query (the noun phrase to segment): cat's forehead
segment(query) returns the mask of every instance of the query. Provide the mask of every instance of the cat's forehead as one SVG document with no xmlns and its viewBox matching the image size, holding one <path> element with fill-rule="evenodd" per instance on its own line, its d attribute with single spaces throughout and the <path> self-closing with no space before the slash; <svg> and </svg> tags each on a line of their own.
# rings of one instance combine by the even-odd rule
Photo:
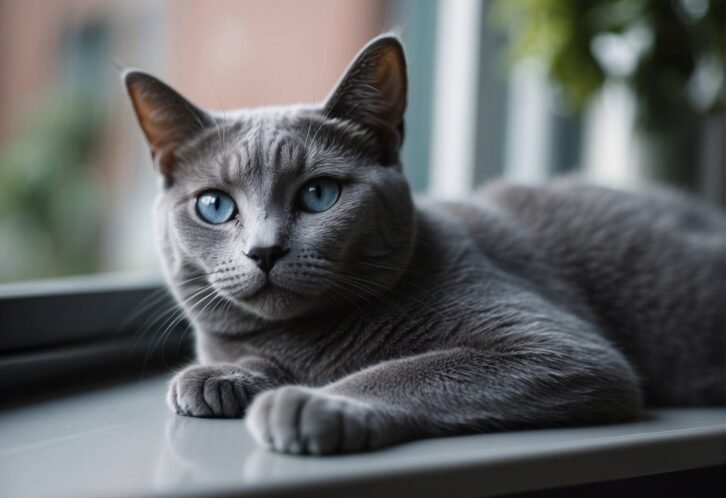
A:
<svg viewBox="0 0 726 498">
<path fill-rule="evenodd" d="M 221 148 L 223 167 L 221 171 L 230 181 L 237 179 L 245 184 L 258 183 L 267 178 L 293 174 L 303 169 L 307 163 L 309 150 L 299 133 L 293 118 L 286 116 L 272 116 L 266 115 L 247 121 L 229 143 L 223 143 Z"/>
<path fill-rule="evenodd" d="M 218 114 L 217 125 L 182 152 L 185 161 L 184 176 L 189 176 L 190 180 L 215 178 L 229 184 L 254 185 L 269 184 L 272 179 L 299 176 L 309 168 L 328 163 L 340 163 L 342 158 L 355 160 L 364 157 L 368 149 L 375 150 L 370 144 L 371 138 L 366 131 L 344 122 L 328 119 L 323 112 L 308 106 L 291 106 L 287 107 L 252 109 Z M 199 169 L 200 163 L 206 164 L 205 168 Z"/>
<path fill-rule="evenodd" d="M 306 148 L 312 150 L 328 147 L 346 148 L 354 149 L 370 138 L 364 129 L 354 123 L 329 118 L 323 109 L 312 105 L 299 105 L 238 110 L 223 115 L 222 123 L 231 129 L 237 144 L 252 149 L 259 147 L 268 148 L 281 142 Z"/>
</svg>

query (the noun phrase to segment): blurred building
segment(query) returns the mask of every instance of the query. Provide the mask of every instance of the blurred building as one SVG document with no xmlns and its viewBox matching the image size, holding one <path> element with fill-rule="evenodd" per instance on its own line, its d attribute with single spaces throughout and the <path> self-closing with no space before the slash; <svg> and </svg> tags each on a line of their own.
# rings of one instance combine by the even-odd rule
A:
<svg viewBox="0 0 726 498">
<path fill-rule="evenodd" d="M 39 148 L 86 112 L 97 113 L 100 120 L 89 133 L 90 147 L 82 143 L 80 174 L 94 179 L 85 188 L 96 190 L 87 206 L 98 214 L 84 219 L 55 219 L 47 213 L 21 217 L 17 223 L 0 225 L 0 281 L 68 273 L 154 267 L 150 207 L 157 187 L 148 154 L 120 82 L 120 67 L 140 67 L 161 77 L 193 101 L 206 108 L 222 109 L 323 100 L 360 46 L 383 29 L 383 2 L 367 0 L 308 0 L 236 1 L 232 0 L 147 2 L 138 0 L 120 2 L 92 0 L 22 1 L 0 1 L 0 63 L 5 68 L 0 81 L 0 166 L 17 142 L 35 142 L 27 148 Z M 47 195 L 45 187 L 23 194 L 28 199 L 13 206 L 0 206 L 0 218 L 10 219 L 13 211 L 31 212 Z M 80 222 L 97 225 L 98 230 L 74 235 L 84 239 L 81 247 L 65 247 L 63 241 L 74 237 L 73 227 Z M 56 103 L 66 101 L 69 94 L 82 93 L 79 99 L 94 106 L 58 111 Z M 28 170 L 18 173 L 44 175 L 49 166 L 43 158 L 13 168 Z M 58 112 L 63 113 L 56 129 L 37 131 Z M 43 237 L 52 223 L 62 231 L 57 236 Z M 62 203 L 64 192 L 53 192 Z"/>
</svg>

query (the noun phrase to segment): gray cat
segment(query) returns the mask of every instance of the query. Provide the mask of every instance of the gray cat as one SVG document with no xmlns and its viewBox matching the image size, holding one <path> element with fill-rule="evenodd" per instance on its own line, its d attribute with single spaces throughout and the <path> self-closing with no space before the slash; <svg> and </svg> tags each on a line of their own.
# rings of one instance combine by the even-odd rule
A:
<svg viewBox="0 0 726 498">
<path fill-rule="evenodd" d="M 633 194 L 561 181 L 544 188 L 491 184 L 468 203 L 414 203 L 399 160 L 407 87 L 404 52 L 397 38 L 382 35 L 363 48 L 325 104 L 213 113 L 201 110 L 152 76 L 135 71 L 125 73 L 125 83 L 164 184 L 154 207 L 167 282 L 195 328 L 199 362 L 174 376 L 167 399 L 178 414 L 201 417 L 246 417 L 247 426 L 259 443 L 280 452 L 319 454 L 362 451 L 412 439 L 498 430 L 621 422 L 637 418 L 644 402 L 653 405 L 701 405 L 725 403 L 726 219 L 723 213 L 670 192 Z"/>
</svg>

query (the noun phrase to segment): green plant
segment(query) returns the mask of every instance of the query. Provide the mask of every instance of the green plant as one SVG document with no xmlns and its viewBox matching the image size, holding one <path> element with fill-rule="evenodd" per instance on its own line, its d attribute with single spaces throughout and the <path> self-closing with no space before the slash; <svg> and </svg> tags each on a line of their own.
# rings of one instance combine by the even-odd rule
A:
<svg viewBox="0 0 726 498">
<path fill-rule="evenodd" d="M 92 24 L 72 33 L 58 44 L 63 61 L 57 78 L 40 99 L 35 110 L 27 110 L 16 119 L 18 126 L 13 138 L 0 146 L 0 281 L 42 278 L 96 271 L 99 265 L 98 242 L 103 209 L 100 177 L 96 154 L 103 133 L 105 80 L 101 77 L 106 57 L 103 27 Z"/>
<path fill-rule="evenodd" d="M 495 0 L 492 16 L 497 24 L 511 35 L 511 57 L 516 60 L 532 56 L 544 62 L 551 78 L 559 87 L 566 103 L 573 109 L 578 110 L 589 101 L 608 79 L 622 80 L 633 90 L 637 98 L 639 124 L 646 129 L 655 130 L 668 127 L 682 118 L 684 113 L 701 114 L 716 112 L 724 108 L 724 0 Z M 614 67 L 608 63 L 604 48 L 617 44 L 633 59 L 629 67 Z"/>
</svg>

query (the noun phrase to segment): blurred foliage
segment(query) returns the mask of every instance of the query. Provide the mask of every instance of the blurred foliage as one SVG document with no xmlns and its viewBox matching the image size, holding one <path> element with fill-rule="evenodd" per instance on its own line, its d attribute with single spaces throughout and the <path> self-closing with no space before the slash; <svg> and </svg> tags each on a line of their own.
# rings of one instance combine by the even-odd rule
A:
<svg viewBox="0 0 726 498">
<path fill-rule="evenodd" d="M 93 162 L 96 146 L 101 138 L 103 118 L 103 81 L 99 74 L 104 63 L 103 49 L 104 37 L 101 27 L 92 25 L 71 33 L 60 43 L 62 66 L 61 74 L 36 111 L 30 112 L 18 120 L 20 126 L 14 139 L 4 144 L 0 150 L 0 281 L 15 280 L 92 272 L 98 267 L 98 238 L 101 216 L 98 174 L 94 174 Z"/>
<path fill-rule="evenodd" d="M 625 82 L 635 93 L 638 103 L 638 117 L 640 125 L 647 130 L 667 129 L 686 114 L 699 115 L 724 109 L 724 0 L 495 0 L 492 11 L 494 22 L 511 36 L 511 56 L 515 61 L 532 56 L 544 62 L 551 78 L 559 87 L 565 102 L 576 111 L 587 103 L 608 79 L 617 79 Z M 621 64 L 608 64 L 606 55 L 614 48 L 619 52 Z M 627 65 L 628 56 L 633 62 Z"/>
</svg>

